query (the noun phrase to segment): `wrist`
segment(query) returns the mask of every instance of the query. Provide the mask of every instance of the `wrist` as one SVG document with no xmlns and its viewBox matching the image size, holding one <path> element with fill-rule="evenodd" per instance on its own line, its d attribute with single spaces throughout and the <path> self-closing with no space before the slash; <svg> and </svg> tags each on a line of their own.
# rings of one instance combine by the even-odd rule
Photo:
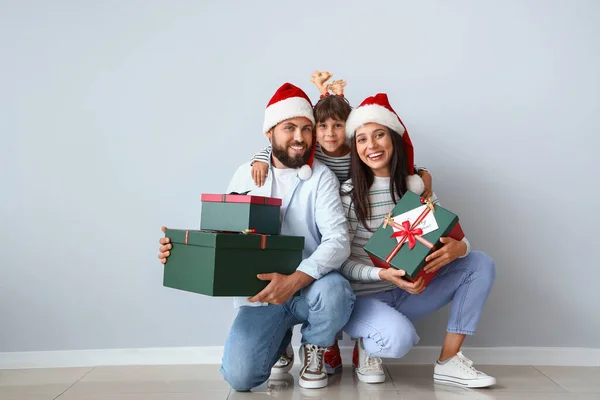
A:
<svg viewBox="0 0 600 400">
<path fill-rule="evenodd" d="M 459 257 L 464 257 L 467 253 L 468 249 L 467 244 L 463 241 L 459 241 L 460 247 L 460 252 Z"/>
<path fill-rule="evenodd" d="M 388 281 L 386 280 L 388 280 L 387 276 L 387 272 L 388 270 L 384 268 L 383 268 L 379 271 L 379 275 L 380 279 Z"/>
<path fill-rule="evenodd" d="M 288 277 L 294 280 L 293 281 L 294 289 L 297 291 L 311 284 L 311 283 L 316 279 L 311 276 L 301 271 L 296 271 Z"/>
</svg>

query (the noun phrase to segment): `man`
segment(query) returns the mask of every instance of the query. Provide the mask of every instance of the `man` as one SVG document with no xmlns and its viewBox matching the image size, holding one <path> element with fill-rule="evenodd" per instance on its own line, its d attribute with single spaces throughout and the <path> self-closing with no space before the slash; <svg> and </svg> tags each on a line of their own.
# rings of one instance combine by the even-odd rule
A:
<svg viewBox="0 0 600 400">
<path fill-rule="evenodd" d="M 260 274 L 258 278 L 270 282 L 263 291 L 248 299 L 236 297 L 236 306 L 240 307 L 226 341 L 221 372 L 232 388 L 237 391 L 247 391 L 263 383 L 269 378 L 272 368 L 291 342 L 291 327 L 302 323 L 302 345 L 300 349 L 301 368 L 299 382 L 302 388 L 322 388 L 327 386 L 327 375 L 323 368 L 323 354 L 327 347 L 334 344 L 336 335 L 346 324 L 352 311 L 355 296 L 347 280 L 337 272 L 350 253 L 348 229 L 339 194 L 339 184 L 333 172 L 314 158 L 315 146 L 313 108 L 308 96 L 296 86 L 286 83 L 279 88 L 268 104 L 265 113 L 263 130 L 271 143 L 272 151 L 267 179 L 262 187 L 257 187 L 253 181 L 250 162 L 239 166 L 226 191 L 281 198 L 281 235 L 304 236 L 305 244 L 302 261 L 295 272 L 289 276 L 273 273 Z M 167 261 L 169 246 L 167 238 L 162 238 L 159 257 L 163 263 Z M 292 296 L 300 289 L 300 296 Z"/>
</svg>

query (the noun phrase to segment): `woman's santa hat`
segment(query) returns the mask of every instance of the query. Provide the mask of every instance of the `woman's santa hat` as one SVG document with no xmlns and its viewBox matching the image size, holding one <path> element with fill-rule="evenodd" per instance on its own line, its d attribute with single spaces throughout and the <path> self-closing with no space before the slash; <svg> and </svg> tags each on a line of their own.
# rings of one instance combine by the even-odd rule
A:
<svg viewBox="0 0 600 400">
<path fill-rule="evenodd" d="M 391 106 L 385 93 L 380 93 L 366 99 L 356 108 L 352 110 L 346 122 L 346 134 L 348 138 L 353 138 L 358 127 L 368 123 L 377 123 L 385 126 L 399 134 L 402 137 L 404 146 L 404 154 L 407 160 L 409 176 L 407 178 L 407 189 L 417 194 L 421 194 L 424 190 L 425 186 L 423 181 L 420 176 L 414 174 L 414 153 L 413 146 L 406 127 Z"/>
<path fill-rule="evenodd" d="M 312 103 L 304 91 L 290 83 L 284 83 L 276 92 L 267 105 L 264 118 L 263 127 L 263 132 L 267 132 L 279 123 L 288 119 L 300 117 L 308 118 L 314 126 L 315 122 Z M 311 168 L 314 161 L 314 156 L 316 148 L 316 137 L 313 137 L 313 143 L 307 163 L 300 168 L 298 172 L 299 179 L 308 180 L 312 174 Z"/>
</svg>

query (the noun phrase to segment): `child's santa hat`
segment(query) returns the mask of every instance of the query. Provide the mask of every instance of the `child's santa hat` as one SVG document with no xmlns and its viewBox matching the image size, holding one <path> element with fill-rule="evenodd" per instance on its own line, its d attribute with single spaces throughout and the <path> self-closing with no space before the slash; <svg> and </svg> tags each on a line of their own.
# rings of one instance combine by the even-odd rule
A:
<svg viewBox="0 0 600 400">
<path fill-rule="evenodd" d="M 414 155 L 413 146 L 407 130 L 404 124 L 389 103 L 387 95 L 382 93 L 366 98 L 357 108 L 352 110 L 346 122 L 346 136 L 353 139 L 356 129 L 367 123 L 377 123 L 385 126 L 399 134 L 402 137 L 404 146 L 404 154 L 407 160 L 409 175 L 407 178 L 407 189 L 417 194 L 421 194 L 424 190 L 425 186 L 423 181 L 420 176 L 414 174 Z"/>
<path fill-rule="evenodd" d="M 284 83 L 276 92 L 267 105 L 263 125 L 263 131 L 266 133 L 276 125 L 285 120 L 298 117 L 304 117 L 309 119 L 314 126 L 315 122 L 312 103 L 304 91 L 290 83 Z M 313 143 L 310 152 L 310 156 L 306 164 L 301 167 L 298 172 L 299 178 L 303 180 L 309 179 L 312 174 L 312 168 L 316 146 L 316 137 L 313 136 Z"/>
</svg>

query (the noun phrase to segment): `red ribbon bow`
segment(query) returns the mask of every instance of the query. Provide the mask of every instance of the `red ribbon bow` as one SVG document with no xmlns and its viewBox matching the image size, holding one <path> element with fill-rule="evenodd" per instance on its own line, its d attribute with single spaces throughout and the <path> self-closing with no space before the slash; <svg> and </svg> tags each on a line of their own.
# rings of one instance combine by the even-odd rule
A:
<svg viewBox="0 0 600 400">
<path fill-rule="evenodd" d="M 419 236 L 423 234 L 422 228 L 417 228 L 411 229 L 409 221 L 408 220 L 401 223 L 402 229 L 394 233 L 389 237 L 393 238 L 400 237 L 404 238 L 408 241 L 410 249 L 413 249 L 416 244 L 415 234 Z"/>
</svg>

